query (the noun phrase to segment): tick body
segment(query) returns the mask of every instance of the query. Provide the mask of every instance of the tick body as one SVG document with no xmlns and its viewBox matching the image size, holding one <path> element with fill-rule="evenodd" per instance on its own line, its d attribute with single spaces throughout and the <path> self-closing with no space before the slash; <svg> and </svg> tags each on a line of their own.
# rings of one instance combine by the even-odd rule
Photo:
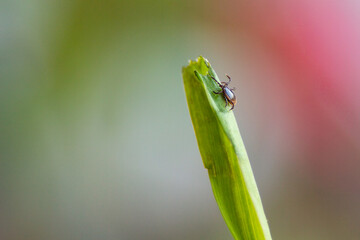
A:
<svg viewBox="0 0 360 240">
<path fill-rule="evenodd" d="M 215 94 L 219 94 L 223 93 L 224 94 L 224 98 L 226 102 L 225 108 L 228 104 L 232 105 L 231 109 L 229 110 L 233 110 L 234 107 L 236 103 L 236 97 L 233 91 L 235 88 L 232 89 L 228 88 L 228 84 L 232 81 L 231 80 L 230 76 L 226 75 L 226 77 L 230 80 L 227 82 L 223 82 L 219 83 L 214 77 L 210 76 L 221 88 L 221 90 L 217 92 L 213 91 Z"/>
</svg>

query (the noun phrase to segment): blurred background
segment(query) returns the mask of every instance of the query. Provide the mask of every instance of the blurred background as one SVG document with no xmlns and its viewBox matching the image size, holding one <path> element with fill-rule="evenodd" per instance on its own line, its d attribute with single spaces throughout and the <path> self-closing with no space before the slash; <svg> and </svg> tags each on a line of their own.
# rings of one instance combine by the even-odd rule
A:
<svg viewBox="0 0 360 240">
<path fill-rule="evenodd" d="M 173 240 L 188 239 L 231 240 L 232 236 L 224 223 L 213 196 L 207 173 L 201 160 L 188 111 L 180 68 L 199 55 L 206 57 L 221 77 L 227 72 L 232 78 L 239 101 L 234 111 L 250 158 L 272 234 L 273 239 L 360 239 L 360 34 L 360 2 L 349 0 L 334 1 L 308 0 L 239 1 L 231 0 L 189 0 L 89 1 L 1 0 L 0 5 L 0 239 L 87 239 L 131 240 L 136 239 Z"/>
</svg>

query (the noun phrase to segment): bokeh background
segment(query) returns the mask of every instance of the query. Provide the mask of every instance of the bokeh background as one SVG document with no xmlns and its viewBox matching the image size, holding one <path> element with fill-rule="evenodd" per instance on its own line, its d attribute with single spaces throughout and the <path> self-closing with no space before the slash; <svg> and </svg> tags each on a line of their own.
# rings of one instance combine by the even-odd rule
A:
<svg viewBox="0 0 360 240">
<path fill-rule="evenodd" d="M 207 174 L 201 160 L 186 103 L 180 68 L 200 54 L 209 59 L 219 76 L 231 75 L 239 102 L 234 111 L 250 158 L 272 234 L 273 239 L 331 239 L 360 239 L 360 11 L 360 1 L 288 0 L 256 1 L 240 0 L 189 0 L 89 1 L 1 0 L 0 5 L 0 239 L 102 239 L 133 240 L 232 239 L 214 200 Z"/>
</svg>

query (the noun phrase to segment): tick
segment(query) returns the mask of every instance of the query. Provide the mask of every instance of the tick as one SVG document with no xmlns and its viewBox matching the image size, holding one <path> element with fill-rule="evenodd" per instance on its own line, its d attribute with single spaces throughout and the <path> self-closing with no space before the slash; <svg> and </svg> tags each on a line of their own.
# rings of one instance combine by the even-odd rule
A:
<svg viewBox="0 0 360 240">
<path fill-rule="evenodd" d="M 228 88 L 229 83 L 231 82 L 231 78 L 226 73 L 226 77 L 230 80 L 227 82 L 223 82 L 219 83 L 214 77 L 210 76 L 221 88 L 221 90 L 217 92 L 216 91 L 212 91 L 216 94 L 220 94 L 222 93 L 224 94 L 224 98 L 226 102 L 225 108 L 228 104 L 232 105 L 231 109 L 229 110 L 233 110 L 234 107 L 236 103 L 236 97 L 233 91 L 236 88 L 229 89 L 231 88 Z"/>
</svg>

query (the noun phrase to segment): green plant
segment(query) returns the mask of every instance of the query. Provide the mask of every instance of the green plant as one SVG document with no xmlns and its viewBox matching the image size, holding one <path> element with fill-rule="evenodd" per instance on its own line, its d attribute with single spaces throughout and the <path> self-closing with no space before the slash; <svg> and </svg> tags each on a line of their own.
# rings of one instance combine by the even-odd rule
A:
<svg viewBox="0 0 360 240">
<path fill-rule="evenodd" d="M 206 59 L 200 57 L 195 61 L 190 61 L 189 65 L 182 68 L 183 79 L 188 105 L 200 152 L 204 165 L 208 172 L 214 195 L 226 223 L 235 239 L 243 240 L 254 239 L 271 239 L 270 233 L 266 218 L 263 209 L 260 197 L 249 161 L 233 112 L 225 107 L 225 101 L 222 94 L 214 94 L 213 91 L 219 91 L 219 86 L 209 75 L 218 80 L 217 75 Z"/>
</svg>

